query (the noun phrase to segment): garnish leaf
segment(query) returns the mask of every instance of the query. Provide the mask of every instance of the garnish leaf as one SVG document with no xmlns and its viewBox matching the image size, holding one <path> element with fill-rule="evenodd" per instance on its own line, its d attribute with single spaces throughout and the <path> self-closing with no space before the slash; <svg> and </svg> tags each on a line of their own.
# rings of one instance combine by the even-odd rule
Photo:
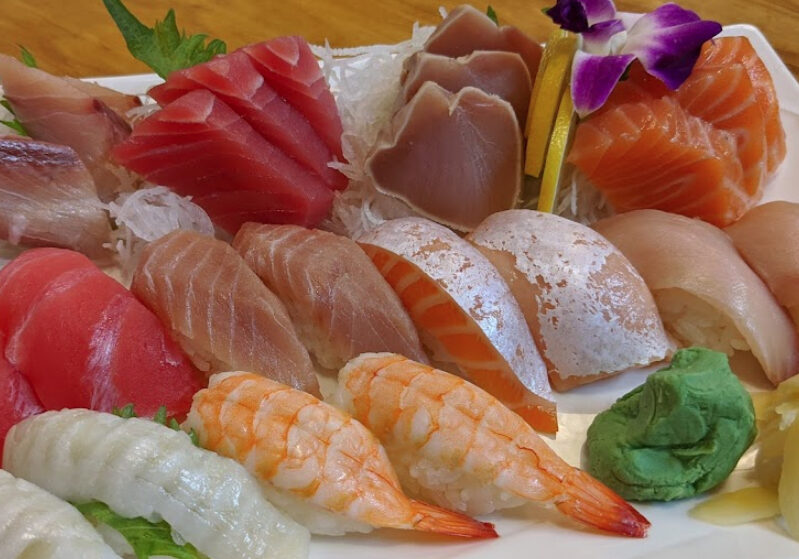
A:
<svg viewBox="0 0 799 559">
<path fill-rule="evenodd" d="M 24 136 L 28 136 L 30 135 L 22 124 L 15 118 L 12 120 L 0 120 L 0 125 L 3 125 L 13 130 L 18 134 Z M 15 114 L 12 107 L 8 101 L 4 99 L 0 99 L 0 105 L 13 115 Z"/>
<path fill-rule="evenodd" d="M 495 11 L 491 5 L 488 5 L 487 9 L 486 14 L 496 25 L 499 25 L 499 23 L 497 15 Z"/>
<path fill-rule="evenodd" d="M 152 419 L 152 421 L 178 432 L 186 434 L 190 439 L 194 446 L 200 447 L 198 434 L 193 428 L 187 433 L 181 429 L 179 422 L 174 417 L 168 418 L 166 406 L 162 405 L 158 409 Z M 113 414 L 125 419 L 133 417 L 138 417 L 134 410 L 134 404 L 130 403 L 122 408 L 113 408 Z"/>
<path fill-rule="evenodd" d="M 120 30 L 132 55 L 149 66 L 162 78 L 166 78 L 171 72 L 206 62 L 215 56 L 226 52 L 226 43 L 215 38 L 206 44 L 207 35 L 199 34 L 188 36 L 177 28 L 174 10 L 169 10 L 163 21 L 155 23 L 153 28 L 146 27 L 124 6 L 121 0 L 103 0 L 104 5 Z"/>
<path fill-rule="evenodd" d="M 20 58 L 23 63 L 27 66 L 33 68 L 39 68 L 36 60 L 32 54 L 27 48 L 22 45 L 18 45 L 20 49 Z"/>
<path fill-rule="evenodd" d="M 143 518 L 126 518 L 117 514 L 102 502 L 94 502 L 74 505 L 93 525 L 104 524 L 120 533 L 133 549 L 137 559 L 147 559 L 153 556 L 165 556 L 180 559 L 204 559 L 205 556 L 189 543 L 180 546 L 173 540 L 171 526 L 165 521 L 152 523 Z"/>
<path fill-rule="evenodd" d="M 124 419 L 132 418 L 137 416 L 134 410 L 134 404 L 130 403 L 122 408 L 113 408 L 112 413 Z"/>
<path fill-rule="evenodd" d="M 167 415 L 167 411 L 166 406 L 161 405 L 159 408 L 153 418 L 153 421 L 159 424 L 166 426 Z"/>
</svg>

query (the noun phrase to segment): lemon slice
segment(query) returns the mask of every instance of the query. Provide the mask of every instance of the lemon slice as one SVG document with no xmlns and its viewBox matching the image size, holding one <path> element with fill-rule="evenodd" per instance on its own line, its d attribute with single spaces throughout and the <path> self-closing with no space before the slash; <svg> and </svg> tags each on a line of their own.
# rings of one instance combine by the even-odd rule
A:
<svg viewBox="0 0 799 559">
<path fill-rule="evenodd" d="M 554 124 L 549 140 L 549 145 L 547 150 L 537 207 L 538 211 L 552 213 L 555 205 L 558 188 L 566 154 L 571 142 L 571 138 L 576 124 L 576 117 L 570 88 L 567 86 L 560 99 Z"/>
<path fill-rule="evenodd" d="M 533 87 L 525 132 L 528 139 L 525 163 L 525 173 L 535 177 L 540 177 L 558 105 L 570 74 L 571 64 L 577 45 L 577 35 L 560 29 L 552 33 L 544 50 Z"/>
<path fill-rule="evenodd" d="M 692 508 L 689 513 L 694 518 L 717 525 L 734 525 L 771 518 L 780 514 L 780 509 L 777 492 L 772 489 L 761 487 L 749 487 L 735 491 L 716 495 Z"/>
</svg>

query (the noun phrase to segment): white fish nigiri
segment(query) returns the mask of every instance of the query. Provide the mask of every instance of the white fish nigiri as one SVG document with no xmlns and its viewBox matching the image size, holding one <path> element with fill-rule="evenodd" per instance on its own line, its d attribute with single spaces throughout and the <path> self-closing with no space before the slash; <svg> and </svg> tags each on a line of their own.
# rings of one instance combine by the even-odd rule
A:
<svg viewBox="0 0 799 559">
<path fill-rule="evenodd" d="M 120 559 L 79 511 L 67 503 L 35 485 L 0 469 L 0 557 L 6 559 Z"/>
<path fill-rule="evenodd" d="M 123 517 L 141 517 L 151 521 L 165 520 L 181 538 L 211 559 L 282 559 L 307 557 L 310 536 L 307 530 L 276 510 L 264 497 L 256 481 L 236 462 L 194 446 L 188 436 L 148 420 L 133 418 L 127 419 L 104 413 L 77 409 L 46 413 L 24 420 L 9 431 L 2 461 L 7 470 L 44 488 L 59 497 L 75 502 L 101 501 Z"/>
<path fill-rule="evenodd" d="M 799 338 L 787 314 L 779 305 L 764 283 L 747 265 L 723 231 L 702 221 L 656 210 L 636 210 L 599 221 L 593 227 L 620 249 L 641 274 L 652 292 L 666 327 L 684 345 L 699 345 L 731 354 L 737 350 L 751 351 L 760 363 L 767 378 L 776 384 L 799 372 Z"/>
</svg>

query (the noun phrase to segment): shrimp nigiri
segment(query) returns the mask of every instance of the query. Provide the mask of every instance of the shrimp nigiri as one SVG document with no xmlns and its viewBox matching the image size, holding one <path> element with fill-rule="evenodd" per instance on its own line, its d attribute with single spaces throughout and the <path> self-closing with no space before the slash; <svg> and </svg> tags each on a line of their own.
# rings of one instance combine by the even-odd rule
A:
<svg viewBox="0 0 799 559">
<path fill-rule="evenodd" d="M 350 531 L 368 532 L 374 527 L 409 529 L 472 538 L 497 537 L 493 526 L 461 514 L 409 499 L 402 491 L 396 474 L 378 440 L 360 423 L 345 413 L 304 392 L 251 373 L 233 372 L 213 375 L 208 388 L 197 393 L 184 427 L 196 430 L 202 446 L 239 461 L 259 480 L 270 500 L 316 534 L 338 535 Z"/>
<path fill-rule="evenodd" d="M 340 371 L 338 401 L 357 419 L 362 422 L 381 440 L 405 488 L 410 492 L 439 504 L 472 514 L 481 514 L 531 501 L 554 504 L 561 512 L 584 524 L 625 536 L 644 537 L 650 524 L 644 517 L 619 496 L 586 473 L 569 465 L 557 456 L 524 420 L 486 392 L 461 378 L 394 354 L 363 354 L 352 360 Z"/>
</svg>

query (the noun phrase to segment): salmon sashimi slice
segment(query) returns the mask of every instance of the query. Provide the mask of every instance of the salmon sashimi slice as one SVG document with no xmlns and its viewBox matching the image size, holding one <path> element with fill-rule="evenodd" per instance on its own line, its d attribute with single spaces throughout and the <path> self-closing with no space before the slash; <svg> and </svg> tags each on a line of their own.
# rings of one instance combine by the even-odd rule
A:
<svg viewBox="0 0 799 559">
<path fill-rule="evenodd" d="M 344 161 L 341 142 L 343 128 L 335 100 L 307 41 L 300 36 L 286 36 L 247 46 L 242 49 L 250 58 L 267 83 L 282 97 L 303 114 L 327 145 L 333 155 L 340 161 Z"/>
<path fill-rule="evenodd" d="M 170 338 L 156 316 L 139 303 L 127 289 L 104 273 L 85 256 L 65 249 L 41 248 L 28 250 L 0 271 L 0 337 L 3 341 L 3 355 L 10 365 L 24 376 L 41 404 L 45 409 L 88 408 L 106 411 L 132 403 L 141 415 L 154 414 L 164 404 L 169 414 L 183 416 L 189 409 L 192 395 L 204 385 L 204 379 Z"/>
<path fill-rule="evenodd" d="M 4 357 L 0 354 L 0 450 L 3 447 L 6 435 L 13 426 L 28 417 L 45 411 L 26 378 L 9 363 Z M 2 455 L 0 451 L 0 467 L 2 467 Z"/>
<path fill-rule="evenodd" d="M 341 190 L 347 186 L 347 180 L 344 175 L 328 166 L 334 156 L 304 115 L 292 106 L 275 91 L 255 68 L 250 58 L 242 51 L 236 51 L 228 55 L 215 58 L 205 63 L 172 73 L 164 84 L 154 87 L 147 93 L 163 106 L 176 100 L 186 93 L 196 90 L 208 90 L 237 113 L 260 134 L 295 160 L 323 179 L 332 189 Z"/>
<path fill-rule="evenodd" d="M 730 223 L 745 212 L 753 200 L 742 188 L 743 169 L 737 154 L 738 149 L 734 136 L 688 113 L 671 96 L 619 105 L 585 121 L 578 127 L 568 160 L 577 166 L 606 197 L 618 213 L 643 208 L 654 208 L 704 219 L 712 223 L 723 225 Z"/>
<path fill-rule="evenodd" d="M 197 90 L 188 93 L 139 123 L 130 138 L 113 151 L 114 159 L 153 182 L 170 187 L 181 195 L 192 195 L 196 203 L 205 209 L 217 224 L 234 233 L 245 220 L 242 214 L 250 212 L 249 219 L 261 222 L 293 223 L 312 227 L 326 216 L 332 204 L 332 192 L 323 181 L 258 134 L 245 120 L 208 90 Z M 250 196 L 234 207 L 235 197 L 224 206 L 226 211 L 216 215 L 219 210 L 218 204 L 206 203 L 206 198 L 237 191 L 251 191 Z"/>
<path fill-rule="evenodd" d="M 552 214 L 522 209 L 496 213 L 488 218 L 467 237 L 495 266 L 508 283 L 522 311 L 549 370 L 550 383 L 558 390 L 565 390 L 621 372 L 663 360 L 673 349 L 664 329 L 654 301 L 643 279 L 618 249 L 596 232 L 580 224 Z"/>
<path fill-rule="evenodd" d="M 130 133 L 130 128 L 126 121 L 101 100 L 86 92 L 85 88 L 79 89 L 66 80 L 27 66 L 8 55 L 0 55 L 0 84 L 18 119 L 34 139 L 72 147 L 93 175 L 102 202 L 110 201 L 120 192 L 132 189 L 134 183 L 110 163 L 109 155 L 112 148 L 127 138 Z"/>
<path fill-rule="evenodd" d="M 498 509 L 520 506 L 529 501 L 551 505 L 574 520 L 615 534 L 634 537 L 644 537 L 651 523 L 617 494 L 589 475 L 563 461 L 525 421 L 484 390 L 458 377 L 393 354 L 365 354 L 351 361 L 339 372 L 339 388 L 335 397 L 345 409 L 372 431 L 381 440 L 406 490 L 441 505 L 470 514 L 489 513 Z"/>
<path fill-rule="evenodd" d="M 289 225 L 263 225 L 248 223 L 240 229 L 232 245 L 262 280 L 285 304 L 301 338 L 322 367 L 337 370 L 350 359 L 364 352 L 389 351 L 402 354 L 423 362 L 427 360 L 414 325 L 396 294 L 360 247 L 351 239 L 326 232 Z"/>
<path fill-rule="evenodd" d="M 68 147 L 16 136 L 0 136 L 0 237 L 13 243 L 34 246 L 54 246 L 74 249 L 96 259 L 111 255 L 102 245 L 110 241 L 111 229 L 108 215 L 99 197 L 92 177 L 74 150 Z"/>
<path fill-rule="evenodd" d="M 799 204 L 785 201 L 775 201 L 758 206 L 750 210 L 740 220 L 724 230 L 731 238 L 736 248 L 750 267 L 763 279 L 780 304 L 786 308 L 791 315 L 795 324 L 799 329 L 799 245 L 796 241 L 799 237 Z"/>
<path fill-rule="evenodd" d="M 311 393 L 319 394 L 318 382 L 308 353 L 298 338 L 287 311 L 276 295 L 269 290 L 232 247 L 225 242 L 192 231 L 178 230 L 150 243 L 143 251 L 131 285 L 132 292 L 161 319 L 198 367 L 205 371 L 248 370 Z"/>
<path fill-rule="evenodd" d="M 799 372 L 799 337 L 790 319 L 763 282 L 749 267 L 736 250 L 730 238 L 719 229 L 702 221 L 656 210 L 637 210 L 599 221 L 593 227 L 624 253 L 645 280 L 654 297 L 666 328 L 682 345 L 706 347 L 732 355 L 736 351 L 750 351 L 761 365 L 766 377 L 775 385 Z"/>
<path fill-rule="evenodd" d="M 556 408 L 547 376 L 547 370 L 528 328 L 521 310 L 506 282 L 490 262 L 475 248 L 448 229 L 423 218 L 404 218 L 386 222 L 357 240 L 397 294 L 417 327 L 423 342 L 433 353 L 434 360 L 450 364 L 467 379 L 491 393 L 537 429 L 554 433 L 557 429 Z"/>
<path fill-rule="evenodd" d="M 477 521 L 465 515 L 409 499 L 403 492 L 396 474 L 380 442 L 367 428 L 344 412 L 308 394 L 252 373 L 232 372 L 211 376 L 209 388 L 197 394 L 184 426 L 196 430 L 202 447 L 240 462 L 258 479 L 270 500 L 316 534 L 338 535 L 350 531 L 369 532 L 373 526 L 423 531 L 470 538 L 498 537 L 492 524 Z"/>
</svg>

